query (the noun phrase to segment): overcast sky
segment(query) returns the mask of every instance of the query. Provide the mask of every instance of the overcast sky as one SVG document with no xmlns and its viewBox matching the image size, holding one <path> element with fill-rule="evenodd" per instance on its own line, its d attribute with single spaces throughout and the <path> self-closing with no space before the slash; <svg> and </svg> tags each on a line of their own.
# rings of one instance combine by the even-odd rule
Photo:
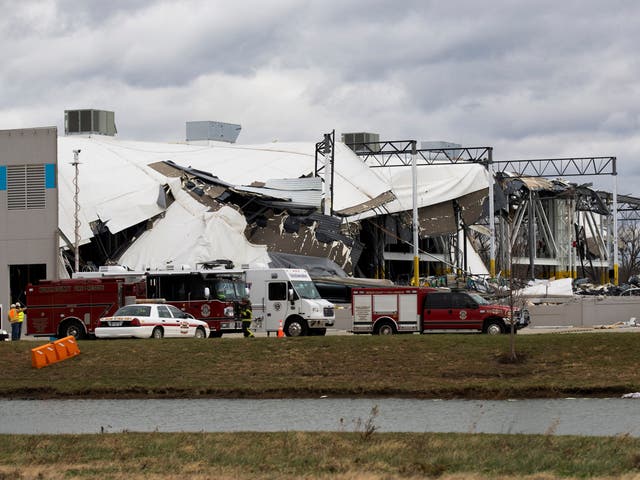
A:
<svg viewBox="0 0 640 480">
<path fill-rule="evenodd" d="M 234 1 L 72 0 L 0 0 L 0 53 L 0 129 L 55 125 L 64 133 L 64 109 L 90 108 L 114 110 L 120 138 L 159 141 L 184 141 L 186 120 L 215 120 L 243 125 L 238 143 L 261 143 L 275 141 L 320 141 L 324 132 L 374 131 L 384 139 L 444 140 L 471 146 L 493 146 L 495 159 L 601 156 L 617 156 L 619 193 L 640 196 L 640 63 L 640 2 L 633 0 L 407 0 L 238 0 Z M 608 177 L 594 180 L 610 189 L 614 182 Z"/>
</svg>

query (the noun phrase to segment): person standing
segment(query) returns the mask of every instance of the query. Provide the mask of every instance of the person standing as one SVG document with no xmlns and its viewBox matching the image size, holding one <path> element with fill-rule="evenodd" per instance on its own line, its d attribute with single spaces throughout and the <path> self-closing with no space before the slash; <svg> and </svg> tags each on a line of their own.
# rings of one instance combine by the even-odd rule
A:
<svg viewBox="0 0 640 480">
<path fill-rule="evenodd" d="M 244 305 L 241 310 L 242 328 L 243 333 L 244 337 L 254 337 L 254 333 L 250 329 L 252 321 L 252 310 L 250 305 Z"/>
<path fill-rule="evenodd" d="M 21 329 L 21 323 L 19 323 L 19 312 L 16 304 L 11 304 L 10 309 L 8 313 L 8 317 L 11 324 L 11 339 L 12 341 L 20 339 Z"/>
<path fill-rule="evenodd" d="M 16 302 L 16 308 L 18 312 L 18 317 L 17 340 L 20 340 L 21 336 L 21 331 L 22 327 L 25 317 L 25 313 L 26 307 L 22 306 L 20 303 Z"/>
</svg>

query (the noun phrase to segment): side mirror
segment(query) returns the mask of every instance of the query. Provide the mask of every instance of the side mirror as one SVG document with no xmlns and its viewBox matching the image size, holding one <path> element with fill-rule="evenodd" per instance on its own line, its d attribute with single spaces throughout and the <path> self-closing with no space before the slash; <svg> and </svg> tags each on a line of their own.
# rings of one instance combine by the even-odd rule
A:
<svg viewBox="0 0 640 480">
<path fill-rule="evenodd" d="M 295 299 L 295 292 L 293 288 L 290 288 L 288 291 L 289 300 L 292 301 L 296 300 Z"/>
<path fill-rule="evenodd" d="M 210 289 L 209 287 L 205 287 L 204 290 L 204 296 L 207 301 L 210 297 Z"/>
</svg>

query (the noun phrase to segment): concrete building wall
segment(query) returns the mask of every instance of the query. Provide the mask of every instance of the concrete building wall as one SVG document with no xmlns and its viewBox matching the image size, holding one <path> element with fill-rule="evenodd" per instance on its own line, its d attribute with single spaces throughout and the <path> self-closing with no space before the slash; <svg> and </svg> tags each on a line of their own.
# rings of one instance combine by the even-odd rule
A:
<svg viewBox="0 0 640 480">
<path fill-rule="evenodd" d="M 57 277 L 58 229 L 57 127 L 43 127 L 26 129 L 0 130 L 0 303 L 4 307 L 0 325 L 2 329 L 11 330 L 6 315 L 9 305 L 16 301 L 25 302 L 24 289 L 15 286 L 24 282 Z M 31 278 L 35 275 L 42 278 Z"/>
</svg>

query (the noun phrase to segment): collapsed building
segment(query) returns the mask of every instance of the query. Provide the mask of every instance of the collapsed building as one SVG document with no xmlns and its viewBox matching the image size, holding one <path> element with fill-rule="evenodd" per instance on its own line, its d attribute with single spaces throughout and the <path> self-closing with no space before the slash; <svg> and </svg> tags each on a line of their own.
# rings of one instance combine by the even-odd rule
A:
<svg viewBox="0 0 640 480">
<path fill-rule="evenodd" d="M 579 289 L 584 294 L 587 284 L 617 283 L 618 220 L 639 219 L 640 199 L 617 195 L 615 157 L 495 161 L 492 148 L 438 143 L 418 146 L 416 141 L 386 142 L 371 134 L 344 134 L 342 143 L 335 140 L 335 133 L 325 134 L 321 141 L 254 145 L 235 144 L 241 126 L 216 122 L 188 122 L 186 142 L 172 143 L 127 141 L 117 138 L 113 112 L 83 110 L 65 112 L 65 136 L 58 136 L 54 127 L 5 131 L 2 137 L 4 165 L 0 165 L 0 195 L 7 199 L 8 221 L 15 225 L 28 221 L 28 242 L 10 228 L 0 242 L 14 260 L 7 270 L 9 298 L 22 301 L 26 283 L 70 275 L 76 270 L 93 270 L 102 265 L 121 264 L 133 270 L 185 268 L 224 259 L 237 265 L 303 267 L 336 292 L 336 298 L 349 298 L 335 285 L 368 285 L 366 278 L 405 284 L 415 279 L 416 257 L 420 284 L 441 286 L 462 279 L 471 287 L 505 279 L 582 278 Z M 613 193 L 595 190 L 582 180 L 595 175 L 611 175 L 614 180 Z M 636 272 L 630 267 L 623 273 L 623 283 Z M 631 289 L 606 289 L 624 294 Z M 580 182 L 569 182 L 567 177 L 579 177 Z M 49 224 L 58 225 L 55 236 Z"/>
<path fill-rule="evenodd" d="M 79 132 L 59 138 L 61 272 L 72 272 L 75 234 L 79 237 L 80 269 L 92 269 L 104 264 L 119 263 L 134 269 L 192 266 L 216 259 L 228 259 L 239 265 L 313 266 L 319 274 L 389 279 L 397 283 L 408 283 L 413 275 L 412 206 L 417 209 L 420 272 L 423 281 L 449 274 L 484 276 L 516 274 L 526 278 L 588 276 L 608 282 L 613 263 L 613 199 L 586 186 L 497 168 L 490 147 L 469 148 L 451 144 L 416 149 L 415 142 L 364 142 L 344 144 L 328 134 L 322 142 L 278 143 L 251 146 L 234 144 L 240 126 L 224 124 L 213 139 L 202 137 L 186 143 L 161 143 L 126 141 L 95 132 Z M 224 129 L 233 131 L 233 141 L 224 140 Z M 79 164 L 74 166 L 73 151 L 81 151 Z M 74 208 L 76 202 L 80 207 L 76 227 Z M 410 162 L 418 158 L 415 175 Z M 417 186 L 413 192 L 414 174 Z"/>
</svg>

